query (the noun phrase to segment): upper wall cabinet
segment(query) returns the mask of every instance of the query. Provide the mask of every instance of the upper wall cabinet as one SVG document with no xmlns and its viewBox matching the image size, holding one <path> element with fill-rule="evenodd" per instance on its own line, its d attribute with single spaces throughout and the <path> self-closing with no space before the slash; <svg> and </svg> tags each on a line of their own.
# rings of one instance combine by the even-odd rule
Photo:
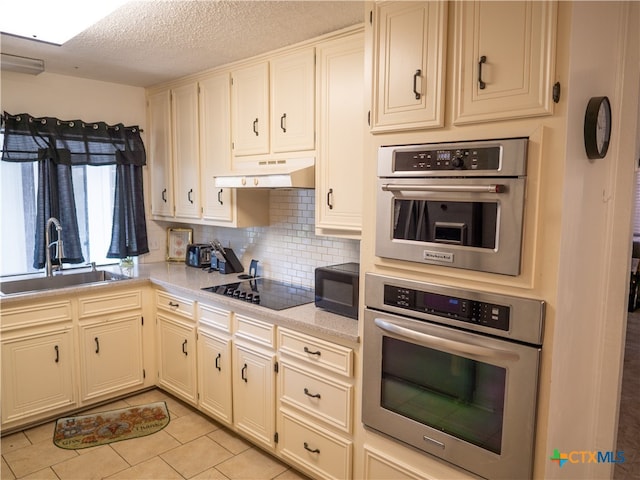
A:
<svg viewBox="0 0 640 480">
<path fill-rule="evenodd" d="M 304 50 L 276 57 L 268 61 L 238 69 L 232 72 L 232 101 L 233 155 L 237 157 L 308 150 L 312 150 L 315 146 L 314 109 L 315 101 L 314 83 L 315 67 L 314 48 L 308 48 Z"/>
<path fill-rule="evenodd" d="M 453 123 L 457 124 L 553 114 L 552 94 L 554 74 L 557 6 L 556 2 L 525 1 L 511 2 L 466 1 L 462 2 L 452 2 L 454 15 L 453 108 Z"/>
<path fill-rule="evenodd" d="M 446 30 L 447 2 L 381 2 L 375 4 L 371 13 L 373 25 L 373 90 L 371 122 L 372 133 L 438 127 L 443 126 L 444 110 L 443 100 L 446 58 Z"/>
<path fill-rule="evenodd" d="M 174 165 L 175 211 L 176 217 L 187 218 L 199 218 L 201 213 L 200 198 L 200 178 L 198 132 L 198 86 L 196 82 L 172 89 L 173 151 Z"/>
<path fill-rule="evenodd" d="M 157 216 L 173 216 L 174 212 L 173 195 L 173 181 L 171 155 L 171 94 L 169 89 L 148 96 L 149 136 L 149 150 L 151 189 L 151 214 Z"/>
</svg>

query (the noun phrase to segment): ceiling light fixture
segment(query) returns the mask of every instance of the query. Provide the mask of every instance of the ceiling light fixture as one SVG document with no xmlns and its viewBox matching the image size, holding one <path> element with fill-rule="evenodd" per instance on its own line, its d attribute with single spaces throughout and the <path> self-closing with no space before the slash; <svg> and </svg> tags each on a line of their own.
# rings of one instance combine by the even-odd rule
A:
<svg viewBox="0 0 640 480">
<path fill-rule="evenodd" d="M 18 2 L 4 2 L 0 19 L 0 32 L 12 35 L 54 44 L 61 45 L 86 29 L 124 4 L 127 0 L 105 0 L 97 2 L 84 0 L 22 0 Z"/>
<path fill-rule="evenodd" d="M 1 58 L 0 69 L 4 71 L 8 71 L 38 75 L 44 71 L 44 61 L 40 59 L 18 56 L 2 53 Z"/>
</svg>

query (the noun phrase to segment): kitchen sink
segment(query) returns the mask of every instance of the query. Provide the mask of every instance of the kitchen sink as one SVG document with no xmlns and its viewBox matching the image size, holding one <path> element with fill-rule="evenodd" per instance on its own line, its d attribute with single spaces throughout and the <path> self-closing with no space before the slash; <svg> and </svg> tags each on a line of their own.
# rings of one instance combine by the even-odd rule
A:
<svg viewBox="0 0 640 480">
<path fill-rule="evenodd" d="M 9 281 L 4 281 L 0 283 L 0 291 L 4 294 L 14 294 L 47 290 L 107 282 L 126 280 L 131 278 L 124 275 L 100 270 L 74 273 L 68 272 L 49 277 L 41 277 Z"/>
</svg>

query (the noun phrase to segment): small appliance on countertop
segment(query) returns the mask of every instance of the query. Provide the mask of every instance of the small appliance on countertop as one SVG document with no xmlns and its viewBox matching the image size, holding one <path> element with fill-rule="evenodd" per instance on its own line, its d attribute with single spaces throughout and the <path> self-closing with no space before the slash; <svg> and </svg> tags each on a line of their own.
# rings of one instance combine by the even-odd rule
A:
<svg viewBox="0 0 640 480">
<path fill-rule="evenodd" d="M 359 301 L 359 263 L 347 263 L 315 268 L 315 305 L 325 310 L 354 319 L 358 319 Z"/>
<path fill-rule="evenodd" d="M 217 270 L 222 274 L 236 273 L 240 273 L 244 271 L 244 268 L 235 253 L 231 248 L 225 248 L 216 238 L 211 242 L 212 250 L 212 254 L 216 261 Z"/>
<path fill-rule="evenodd" d="M 211 245 L 199 243 L 200 244 L 189 244 L 187 247 L 187 252 L 185 262 L 188 266 L 200 268 L 210 267 L 211 265 L 212 253 L 213 249 Z"/>
</svg>

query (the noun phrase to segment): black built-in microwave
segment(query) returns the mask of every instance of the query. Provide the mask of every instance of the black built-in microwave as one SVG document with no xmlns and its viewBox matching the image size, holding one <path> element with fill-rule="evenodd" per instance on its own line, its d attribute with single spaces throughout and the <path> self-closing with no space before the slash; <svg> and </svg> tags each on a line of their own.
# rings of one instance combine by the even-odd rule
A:
<svg viewBox="0 0 640 480">
<path fill-rule="evenodd" d="M 356 319 L 358 318 L 359 302 L 359 263 L 346 263 L 342 264 L 315 268 L 315 306 L 334 313 Z"/>
</svg>

